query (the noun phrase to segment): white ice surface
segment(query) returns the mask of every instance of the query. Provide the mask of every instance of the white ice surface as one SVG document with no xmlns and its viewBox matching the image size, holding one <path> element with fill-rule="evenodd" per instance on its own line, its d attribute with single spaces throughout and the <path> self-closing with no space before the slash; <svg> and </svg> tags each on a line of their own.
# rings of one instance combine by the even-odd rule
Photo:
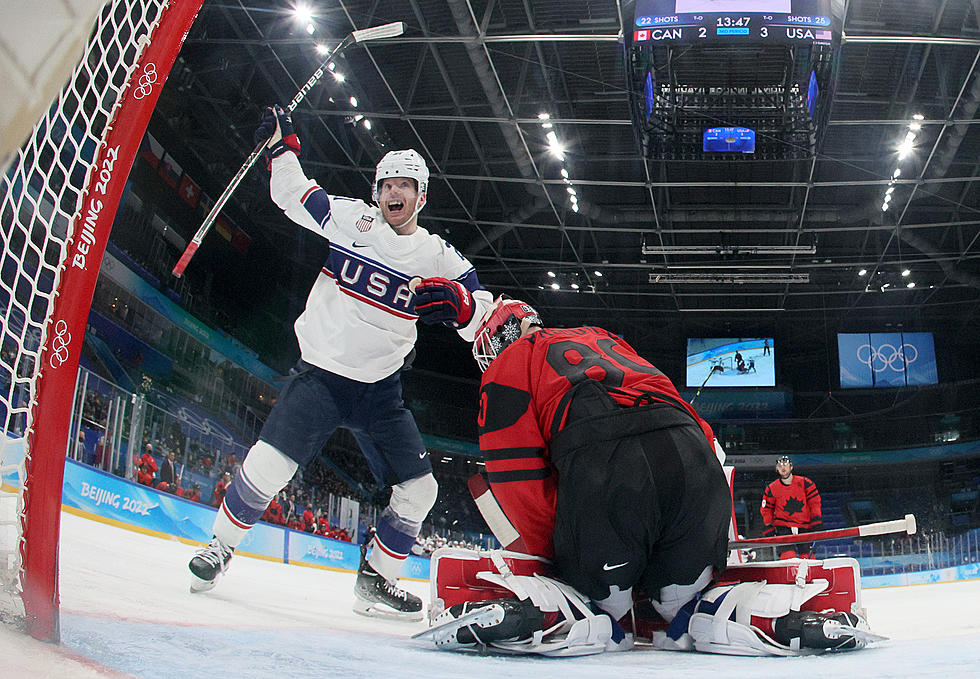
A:
<svg viewBox="0 0 980 679">
<path fill-rule="evenodd" d="M 380 679 L 388 677 L 462 677 L 466 679 L 614 677 L 620 679 L 649 676 L 740 678 L 786 677 L 867 679 L 871 677 L 980 677 L 980 581 L 864 591 L 872 629 L 892 639 L 879 647 L 847 654 L 790 658 L 745 658 L 639 650 L 633 652 L 566 659 L 482 656 L 441 652 L 407 636 L 425 626 L 364 618 L 350 611 L 354 575 L 235 557 L 228 572 L 211 593 L 190 595 L 186 564 L 194 550 L 178 542 L 149 537 L 63 513 L 61 554 L 62 646 L 42 644 L 0 625 L 0 677 L 101 677 L 180 678 L 273 677 L 288 679 L 323 677 Z M 408 588 L 427 599 L 428 583 L 408 582 Z"/>
</svg>

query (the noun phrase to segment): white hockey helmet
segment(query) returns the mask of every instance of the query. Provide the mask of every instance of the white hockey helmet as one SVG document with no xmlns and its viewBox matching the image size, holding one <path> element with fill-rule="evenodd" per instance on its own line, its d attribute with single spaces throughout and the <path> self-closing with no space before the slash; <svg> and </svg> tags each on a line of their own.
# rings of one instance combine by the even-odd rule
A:
<svg viewBox="0 0 980 679">
<path fill-rule="evenodd" d="M 374 202 L 379 202 L 380 188 L 381 183 L 385 178 L 406 177 L 415 180 L 417 186 L 418 198 L 413 217 L 420 212 L 426 201 L 429 172 L 424 160 L 418 152 L 412 149 L 388 152 L 377 165 L 372 195 Z"/>
<path fill-rule="evenodd" d="M 526 329 L 533 325 L 544 326 L 537 311 L 527 303 L 501 296 L 494 303 L 484 317 L 474 339 L 472 353 L 482 372 L 486 371 L 493 359 L 508 346 L 518 340 Z"/>
</svg>

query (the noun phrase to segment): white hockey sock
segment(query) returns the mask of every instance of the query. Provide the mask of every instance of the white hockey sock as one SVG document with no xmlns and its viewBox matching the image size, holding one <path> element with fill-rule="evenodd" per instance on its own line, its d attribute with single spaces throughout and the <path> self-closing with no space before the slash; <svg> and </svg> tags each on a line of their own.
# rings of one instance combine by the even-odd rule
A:
<svg viewBox="0 0 980 679">
<path fill-rule="evenodd" d="M 225 502 L 219 507 L 213 528 L 213 533 L 226 547 L 235 548 L 277 493 L 286 485 L 296 472 L 298 464 L 270 444 L 259 440 L 249 450 L 238 476 L 233 481 Z M 227 501 L 229 496 L 233 498 L 235 506 L 230 508 Z"/>
</svg>

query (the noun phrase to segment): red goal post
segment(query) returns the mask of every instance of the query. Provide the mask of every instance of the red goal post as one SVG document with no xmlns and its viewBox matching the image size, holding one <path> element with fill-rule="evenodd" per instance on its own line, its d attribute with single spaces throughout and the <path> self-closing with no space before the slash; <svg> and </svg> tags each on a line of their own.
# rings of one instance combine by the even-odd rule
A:
<svg viewBox="0 0 980 679">
<path fill-rule="evenodd" d="M 17 505 L 18 548 L 0 562 L 0 572 L 14 573 L 4 581 L 8 594 L 20 595 L 27 632 L 38 639 L 56 641 L 59 637 L 58 547 L 63 476 L 75 386 L 86 323 L 105 247 L 123 190 L 156 101 L 203 0 L 111 0 L 102 7 L 82 57 L 62 91 L 0 176 L 0 231 L 3 241 L 0 311 L 3 318 L 3 350 L 0 380 L 0 453 L 12 457 L 23 444 L 23 463 L 4 461 L 22 468 Z"/>
</svg>

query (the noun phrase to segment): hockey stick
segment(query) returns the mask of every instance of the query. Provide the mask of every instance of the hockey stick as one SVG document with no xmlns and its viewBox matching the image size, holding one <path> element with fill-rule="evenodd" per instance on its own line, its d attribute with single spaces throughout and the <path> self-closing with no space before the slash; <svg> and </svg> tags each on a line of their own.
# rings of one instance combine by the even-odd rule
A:
<svg viewBox="0 0 980 679">
<path fill-rule="evenodd" d="M 714 373 L 721 367 L 717 365 L 713 365 L 707 376 L 690 402 L 691 406 L 698 397 L 705 386 L 707 382 Z"/>
<path fill-rule="evenodd" d="M 863 537 L 896 533 L 915 534 L 917 529 L 915 517 L 911 514 L 907 514 L 903 519 L 868 524 L 861 526 L 804 533 L 756 538 L 743 538 L 729 542 L 729 549 L 745 547 L 785 544 L 820 541 L 851 537 Z"/>
<path fill-rule="evenodd" d="M 264 140 L 257 145 L 240 168 L 224 191 L 214 204 L 201 226 L 188 244 L 172 271 L 173 275 L 178 278 L 182 276 L 188 265 L 222 209 L 250 169 L 255 163 L 269 142 Z M 327 70 L 327 65 L 337 54 L 353 44 L 401 35 L 405 29 L 405 22 L 395 22 L 370 28 L 352 31 L 341 42 L 320 64 L 308 80 L 300 89 L 286 108 L 286 113 L 292 113 L 305 98 L 309 91 L 320 81 Z"/>
<path fill-rule="evenodd" d="M 485 478 L 482 474 L 478 473 L 470 477 L 467 483 L 468 487 L 477 507 L 493 534 L 505 549 L 520 552 L 526 552 L 522 536 L 509 520 L 490 489 Z"/>
</svg>

